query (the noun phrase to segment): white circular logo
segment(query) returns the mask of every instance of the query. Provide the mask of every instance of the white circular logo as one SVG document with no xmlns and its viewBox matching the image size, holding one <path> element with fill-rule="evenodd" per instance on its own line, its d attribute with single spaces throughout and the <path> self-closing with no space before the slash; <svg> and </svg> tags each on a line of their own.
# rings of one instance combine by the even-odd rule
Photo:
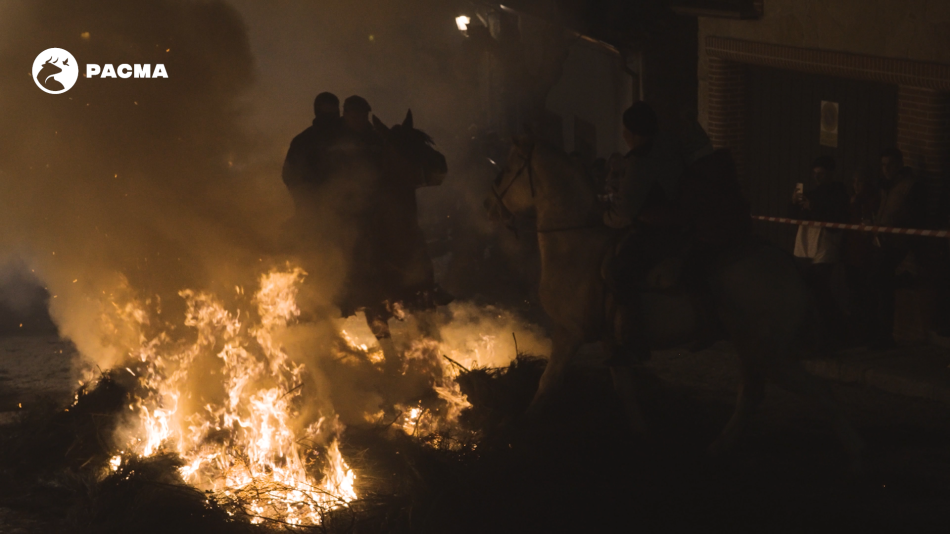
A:
<svg viewBox="0 0 950 534">
<path fill-rule="evenodd" d="M 77 61 L 68 51 L 58 48 L 50 48 L 40 53 L 34 61 L 32 71 L 34 80 L 39 88 L 47 93 L 54 94 L 61 94 L 72 88 L 79 76 L 79 67 Z"/>
</svg>

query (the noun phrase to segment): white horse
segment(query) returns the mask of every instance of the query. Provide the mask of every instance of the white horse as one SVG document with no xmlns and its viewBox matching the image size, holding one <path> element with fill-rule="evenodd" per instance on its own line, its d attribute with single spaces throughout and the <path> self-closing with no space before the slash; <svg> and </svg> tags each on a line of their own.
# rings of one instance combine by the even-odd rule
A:
<svg viewBox="0 0 950 534">
<path fill-rule="evenodd" d="M 595 194 L 564 152 L 549 145 L 518 138 L 510 152 L 507 163 L 493 185 L 486 204 L 491 214 L 509 218 L 518 215 L 533 215 L 536 220 L 542 270 L 539 290 L 542 307 L 553 323 L 553 349 L 528 412 L 531 416 L 543 408 L 561 385 L 570 360 L 583 343 L 601 341 L 609 353 L 619 342 L 616 315 L 600 269 L 616 235 L 596 218 Z M 860 458 L 864 445 L 825 383 L 805 371 L 799 360 L 801 335 L 812 309 L 808 291 L 789 254 L 762 242 L 725 254 L 709 280 L 717 315 L 737 351 L 742 372 L 735 412 L 717 439 L 709 447 L 710 454 L 720 454 L 732 448 L 764 395 L 765 380 L 770 379 L 785 389 L 816 400 L 829 415 L 837 435 L 850 457 L 852 470 L 860 470 Z M 686 294 L 645 292 L 642 299 L 652 348 L 672 347 L 692 340 L 696 316 L 692 299 Z M 646 435 L 646 429 L 636 397 L 630 366 L 611 366 L 612 379 L 634 430 Z"/>
</svg>

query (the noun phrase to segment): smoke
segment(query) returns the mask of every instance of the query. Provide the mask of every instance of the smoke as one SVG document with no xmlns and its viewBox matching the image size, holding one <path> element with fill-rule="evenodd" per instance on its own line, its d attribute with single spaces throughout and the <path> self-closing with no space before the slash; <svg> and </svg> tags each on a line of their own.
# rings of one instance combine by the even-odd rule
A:
<svg viewBox="0 0 950 534">
<path fill-rule="evenodd" d="M 0 241 L 6 259 L 21 257 L 50 292 L 50 313 L 64 337 L 72 339 L 82 353 L 105 369 L 118 361 L 125 347 L 99 325 L 102 309 L 126 290 L 143 297 L 158 295 L 173 309 L 177 290 L 183 287 L 214 287 L 216 282 L 241 283 L 248 278 L 247 265 L 260 260 L 289 205 L 285 193 L 251 169 L 240 170 L 241 156 L 255 147 L 238 125 L 242 112 L 238 99 L 253 83 L 254 65 L 243 24 L 235 10 L 217 2 L 200 3 L 175 0 L 145 2 L 40 0 L 2 3 L 0 17 L 8 27 L 0 47 L 0 91 L 5 96 L 0 103 L 0 180 L 5 206 L 0 218 L 4 231 Z M 80 63 L 165 64 L 169 79 L 82 79 L 67 94 L 52 96 L 39 91 L 26 75 L 35 55 L 52 45 L 70 50 Z"/>
<path fill-rule="evenodd" d="M 258 60 L 258 78 L 248 98 L 255 103 L 246 123 L 268 141 L 259 155 L 279 163 L 290 139 L 309 124 L 312 99 L 318 92 L 331 91 L 343 99 L 355 93 L 368 99 L 376 115 L 388 125 L 402 121 L 408 109 L 412 108 L 416 126 L 431 135 L 449 163 L 449 175 L 442 186 L 418 189 L 420 223 L 435 246 L 432 255 L 443 258 L 435 265 L 445 287 L 456 295 L 468 297 L 476 293 L 488 293 L 496 283 L 484 279 L 499 278 L 533 264 L 522 243 L 488 222 L 482 205 L 496 172 L 484 156 L 487 146 L 476 134 L 484 134 L 490 120 L 485 71 L 486 52 L 464 37 L 457 28 L 455 17 L 464 13 L 474 15 L 472 2 L 464 0 L 324 0 L 317 2 L 261 2 L 257 0 L 229 0 L 247 20 L 249 40 Z M 484 269 L 487 249 L 498 269 L 489 275 Z M 519 272 L 520 281 L 531 280 L 532 274 Z M 498 162 L 504 153 L 492 155 Z"/>
<path fill-rule="evenodd" d="M 477 110 L 469 65 L 457 63 L 453 46 L 463 39 L 453 23 L 460 6 L 439 0 L 290 2 L 158 0 L 10 0 L 0 5 L 0 191 L 6 207 L 0 214 L 0 265 L 21 262 L 49 293 L 49 311 L 62 337 L 72 340 L 87 362 L 108 370 L 163 331 L 195 337 L 180 327 L 187 306 L 179 291 L 188 288 L 215 295 L 231 310 L 245 305 L 262 272 L 285 265 L 287 222 L 294 210 L 279 173 L 289 141 L 310 123 L 313 95 L 323 91 L 363 95 L 386 124 L 400 121 L 411 106 L 417 126 L 431 134 L 449 159 L 450 177 L 443 189 L 420 194 L 420 205 L 432 222 L 460 213 L 466 221 L 452 226 L 483 234 L 492 231 L 472 216 L 488 182 L 458 179 L 466 174 L 454 165 L 468 149 L 468 128 Z M 379 370 L 371 365 L 345 366 L 330 358 L 341 324 L 330 302 L 341 286 L 354 224 L 335 216 L 337 204 L 359 201 L 359 174 L 326 192 L 323 219 L 311 221 L 309 254 L 303 260 L 308 276 L 299 296 L 305 322 L 280 333 L 290 356 L 314 369 L 312 386 L 324 396 L 316 411 L 328 413 L 337 406 L 348 423 L 380 407 Z M 478 356 L 455 355 L 467 365 L 503 365 L 516 355 L 511 333 L 516 331 L 520 350 L 544 354 L 548 349 L 542 333 L 500 310 L 457 305 L 441 318 L 444 350 L 476 351 Z M 69 50 L 81 64 L 165 64 L 168 79 L 105 79 L 80 77 L 74 88 L 62 95 L 43 94 L 26 75 L 36 55 L 51 46 Z"/>
</svg>

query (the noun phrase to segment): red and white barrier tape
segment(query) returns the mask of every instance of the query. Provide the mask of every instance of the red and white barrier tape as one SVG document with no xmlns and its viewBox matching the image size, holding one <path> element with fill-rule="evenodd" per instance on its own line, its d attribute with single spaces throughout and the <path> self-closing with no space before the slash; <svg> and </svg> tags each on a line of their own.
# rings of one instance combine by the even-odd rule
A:
<svg viewBox="0 0 950 534">
<path fill-rule="evenodd" d="M 834 223 L 793 219 L 778 217 L 757 216 L 753 215 L 752 218 L 757 220 L 816 227 L 822 227 L 834 229 L 850 230 L 868 232 L 935 237 L 944 238 L 950 237 L 950 231 L 946 230 L 933 230 L 919 229 L 899 228 L 853 224 Z"/>
</svg>

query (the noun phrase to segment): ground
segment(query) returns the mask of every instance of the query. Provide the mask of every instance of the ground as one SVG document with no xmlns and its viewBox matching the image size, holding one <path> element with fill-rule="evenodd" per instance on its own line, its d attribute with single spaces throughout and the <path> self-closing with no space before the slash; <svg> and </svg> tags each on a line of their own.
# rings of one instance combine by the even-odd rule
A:
<svg viewBox="0 0 950 534">
<path fill-rule="evenodd" d="M 643 402 L 656 436 L 652 443 L 640 442 L 626 431 L 605 370 L 597 364 L 596 349 L 581 357 L 561 401 L 547 419 L 531 427 L 516 419 L 489 432 L 484 445 L 463 456 L 431 452 L 410 442 L 359 429 L 348 429 L 343 450 L 376 500 L 351 530 L 355 532 L 501 532 L 634 531 L 661 532 L 708 531 L 759 532 L 874 531 L 945 532 L 950 516 L 950 405 L 931 400 L 892 394 L 868 386 L 836 383 L 833 387 L 868 443 L 868 472 L 859 478 L 847 475 L 844 456 L 819 409 L 771 386 L 761 409 L 734 455 L 710 460 L 702 452 L 728 418 L 733 405 L 737 376 L 734 357 L 725 343 L 695 354 L 673 351 L 655 354 L 641 378 Z M 0 340 L 0 399 L 7 423 L 13 411 L 29 410 L 39 396 L 56 396 L 66 402 L 72 395 L 70 346 L 50 337 L 10 337 Z M 0 532 L 61 532 L 60 520 L 29 514 L 5 491 L 0 493 Z M 524 366 L 517 397 L 510 406 L 526 401 L 541 366 Z"/>
</svg>

